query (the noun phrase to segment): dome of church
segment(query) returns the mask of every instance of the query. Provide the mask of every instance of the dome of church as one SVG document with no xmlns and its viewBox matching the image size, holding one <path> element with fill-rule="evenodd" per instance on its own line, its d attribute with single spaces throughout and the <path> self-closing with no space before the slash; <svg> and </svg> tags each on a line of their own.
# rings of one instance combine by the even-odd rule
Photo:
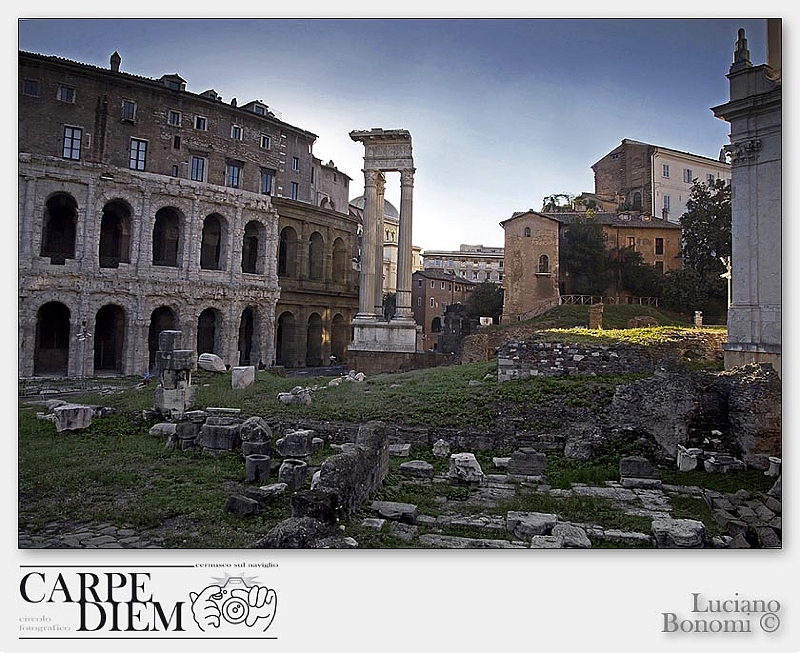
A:
<svg viewBox="0 0 800 653">
<path fill-rule="evenodd" d="M 399 212 L 395 206 L 384 198 L 384 219 L 388 219 L 394 221 L 399 221 Z M 351 199 L 349 203 L 363 210 L 365 201 L 364 195 Z"/>
</svg>

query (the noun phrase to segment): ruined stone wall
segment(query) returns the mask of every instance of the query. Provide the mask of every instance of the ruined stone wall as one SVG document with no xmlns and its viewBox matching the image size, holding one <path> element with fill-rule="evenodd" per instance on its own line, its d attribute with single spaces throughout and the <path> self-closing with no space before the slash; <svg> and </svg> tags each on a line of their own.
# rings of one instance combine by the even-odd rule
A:
<svg viewBox="0 0 800 653">
<path fill-rule="evenodd" d="M 654 368 L 653 360 L 644 348 L 630 345 L 616 345 L 612 346 L 539 342 L 511 341 L 504 344 L 498 352 L 498 382 L 537 376 L 552 376 L 566 374 L 580 375 L 652 372 Z"/>
</svg>

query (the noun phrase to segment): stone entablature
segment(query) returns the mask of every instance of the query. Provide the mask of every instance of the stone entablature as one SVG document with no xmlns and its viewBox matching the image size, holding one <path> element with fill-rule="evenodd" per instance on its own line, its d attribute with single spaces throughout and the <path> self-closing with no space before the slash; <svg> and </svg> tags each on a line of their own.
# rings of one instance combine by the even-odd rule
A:
<svg viewBox="0 0 800 653">
<path fill-rule="evenodd" d="M 511 380 L 542 376 L 554 376 L 567 374 L 578 375 L 594 375 L 653 372 L 654 368 L 653 360 L 644 348 L 628 345 L 605 346 L 601 345 L 569 344 L 550 342 L 509 341 L 498 349 L 498 381 L 502 382 Z"/>
</svg>

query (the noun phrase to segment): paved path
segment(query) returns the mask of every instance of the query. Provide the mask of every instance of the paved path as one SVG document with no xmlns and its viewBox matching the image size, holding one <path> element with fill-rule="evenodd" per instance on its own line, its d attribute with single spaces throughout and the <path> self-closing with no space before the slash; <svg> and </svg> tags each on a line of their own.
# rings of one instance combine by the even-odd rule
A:
<svg viewBox="0 0 800 653">
<path fill-rule="evenodd" d="M 92 526 L 70 522 L 54 522 L 49 524 L 36 535 L 30 535 L 20 530 L 18 536 L 18 548 L 22 549 L 103 548 L 117 549 L 122 548 L 140 549 L 145 548 L 162 548 L 163 543 L 141 535 L 129 528 L 121 528 L 110 525 L 102 525 Z"/>
</svg>

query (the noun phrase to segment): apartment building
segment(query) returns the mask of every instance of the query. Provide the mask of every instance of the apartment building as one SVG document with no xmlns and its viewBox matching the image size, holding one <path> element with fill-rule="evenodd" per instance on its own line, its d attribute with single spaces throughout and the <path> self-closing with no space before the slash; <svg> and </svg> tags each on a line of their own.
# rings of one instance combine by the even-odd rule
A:
<svg viewBox="0 0 800 653">
<path fill-rule="evenodd" d="M 422 328 L 421 345 L 422 350 L 437 350 L 439 336 L 443 328 L 445 311 L 447 307 L 457 304 L 466 304 L 470 294 L 477 282 L 460 277 L 451 272 L 432 269 L 426 269 L 419 271 L 415 271 L 412 276 L 412 311 L 415 322 Z"/>
<path fill-rule="evenodd" d="M 461 244 L 458 251 L 436 250 L 426 250 L 422 252 L 423 270 L 439 270 L 445 272 L 450 272 L 466 280 L 479 283 L 489 280 L 502 286 L 504 274 L 504 249 L 500 247 L 488 247 L 481 245 L 475 245 Z"/>
</svg>

